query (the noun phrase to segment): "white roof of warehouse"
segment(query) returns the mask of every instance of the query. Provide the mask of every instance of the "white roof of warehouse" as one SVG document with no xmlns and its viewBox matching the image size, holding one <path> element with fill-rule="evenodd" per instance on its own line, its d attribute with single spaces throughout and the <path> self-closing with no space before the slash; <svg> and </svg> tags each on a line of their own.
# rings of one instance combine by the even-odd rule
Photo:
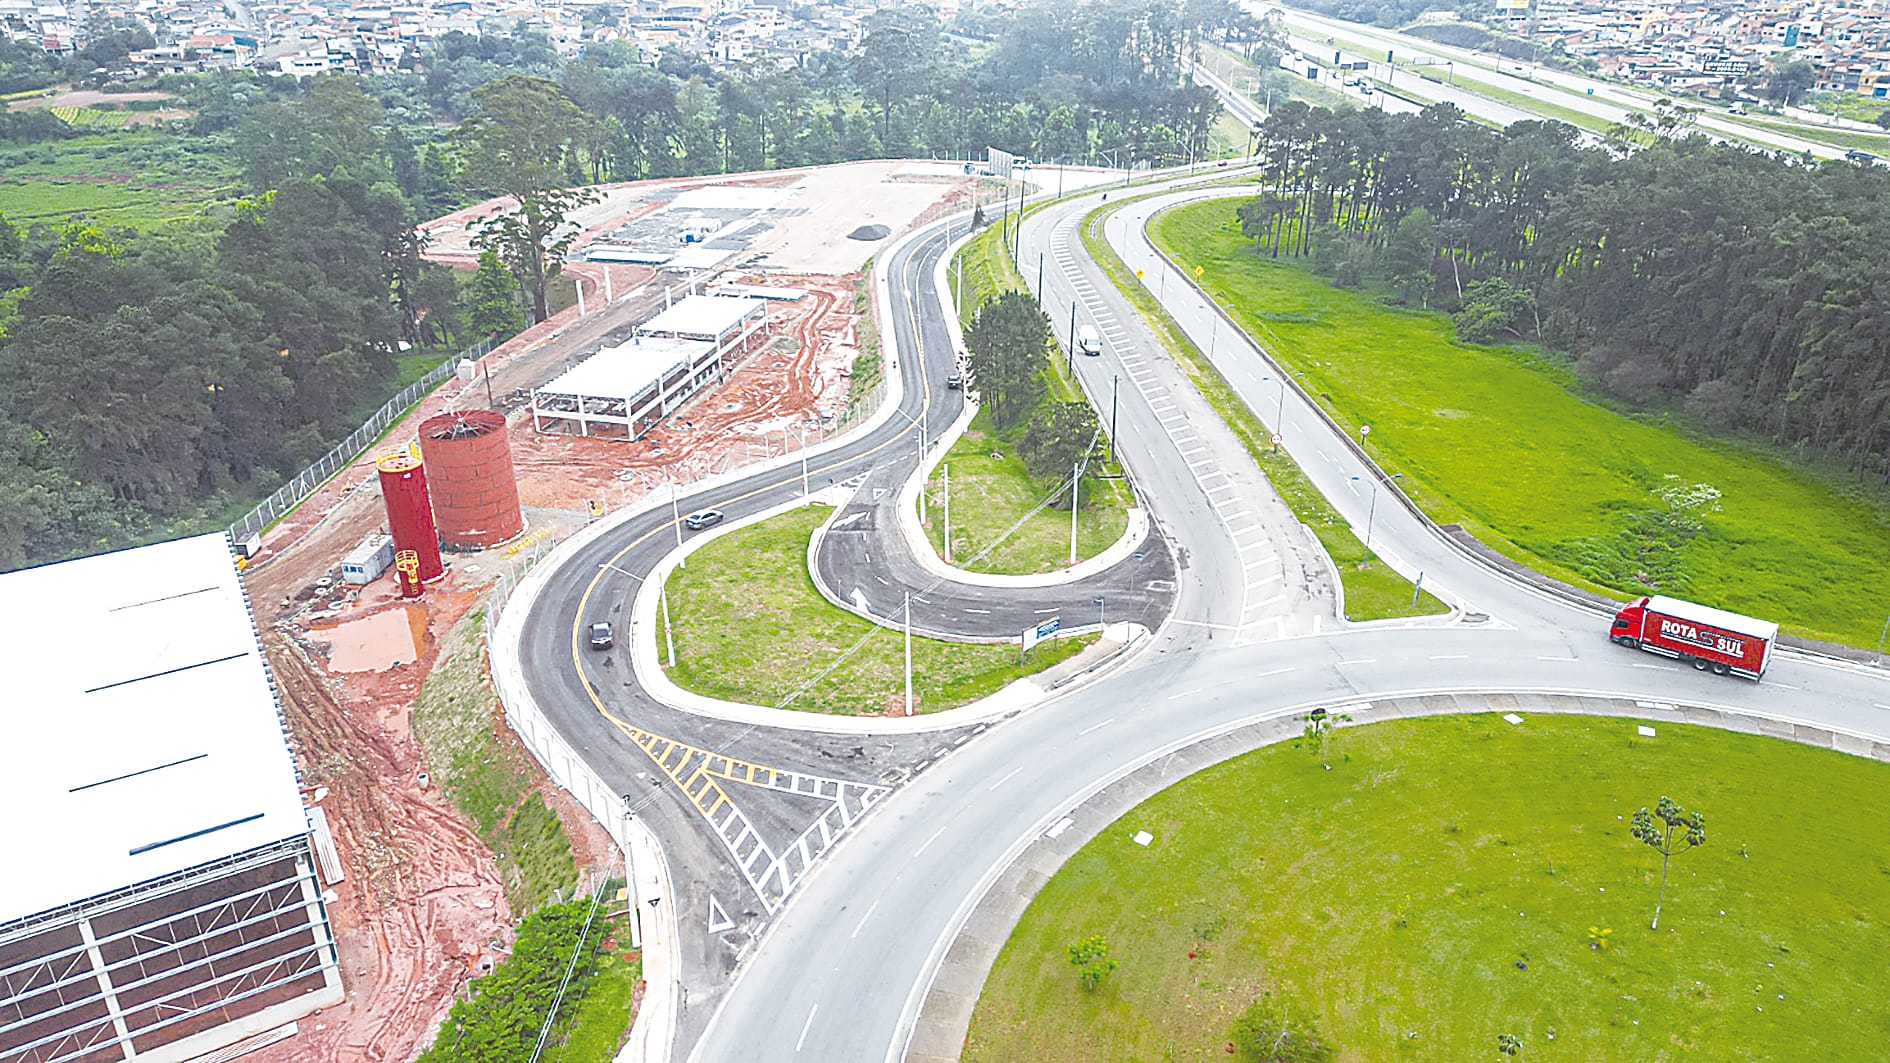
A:
<svg viewBox="0 0 1890 1063">
<path fill-rule="evenodd" d="M 0 859 L 0 923 L 188 869 L 210 861 L 305 833 L 308 828 L 282 723 L 227 539 L 214 533 L 0 575 L 0 663 L 6 674 L 7 696 L 0 704 Z"/>
<path fill-rule="evenodd" d="M 536 395 L 569 395 L 622 400 L 627 404 L 675 367 L 713 351 L 714 344 L 708 341 L 642 336 L 639 340 L 603 349 L 536 390 Z"/>
<path fill-rule="evenodd" d="M 677 302 L 639 327 L 639 331 L 645 334 L 666 333 L 682 336 L 705 338 L 719 337 L 740 325 L 750 315 L 766 312 L 766 302 L 758 299 L 725 297 L 706 295 L 691 295 Z"/>
</svg>

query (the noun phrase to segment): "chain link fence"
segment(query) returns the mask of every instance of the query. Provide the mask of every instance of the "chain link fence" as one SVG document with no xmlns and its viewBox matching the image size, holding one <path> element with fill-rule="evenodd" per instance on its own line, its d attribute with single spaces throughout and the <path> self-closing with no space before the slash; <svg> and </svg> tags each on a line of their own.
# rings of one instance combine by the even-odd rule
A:
<svg viewBox="0 0 1890 1063">
<path fill-rule="evenodd" d="M 402 390 L 352 433 L 328 451 L 322 458 L 303 470 L 228 528 L 229 534 L 236 543 L 242 543 L 297 507 L 340 470 L 350 465 L 406 410 L 453 372 L 459 361 L 466 359 L 478 360 L 496 346 L 496 342 L 488 339 L 465 349 L 448 359 Z"/>
</svg>

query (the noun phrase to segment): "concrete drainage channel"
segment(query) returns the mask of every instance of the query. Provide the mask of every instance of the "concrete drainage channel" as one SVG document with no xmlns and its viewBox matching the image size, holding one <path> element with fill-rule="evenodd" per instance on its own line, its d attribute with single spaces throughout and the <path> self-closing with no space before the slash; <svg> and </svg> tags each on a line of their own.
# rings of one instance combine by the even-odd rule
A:
<svg viewBox="0 0 1890 1063">
<path fill-rule="evenodd" d="M 1514 714 L 1525 722 L 1529 714 L 1589 715 L 1659 723 L 1698 725 L 1788 740 L 1890 763 L 1890 738 L 1847 732 L 1728 707 L 1654 702 L 1616 695 L 1567 692 L 1449 692 L 1294 707 L 1270 711 L 1184 740 L 1180 747 L 1153 751 L 1128 773 L 1103 783 L 1046 822 L 1037 823 L 1013 848 L 1014 855 L 987 875 L 988 886 L 934 953 L 939 962 L 922 977 L 923 1003 L 902 1035 L 905 1063 L 951 1063 L 959 1058 L 974 1009 L 997 956 L 1031 900 L 1069 858 L 1134 807 L 1187 776 L 1244 753 L 1300 736 L 1304 714 L 1321 707 L 1346 712 L 1355 726 L 1401 718 L 1483 713 Z"/>
</svg>

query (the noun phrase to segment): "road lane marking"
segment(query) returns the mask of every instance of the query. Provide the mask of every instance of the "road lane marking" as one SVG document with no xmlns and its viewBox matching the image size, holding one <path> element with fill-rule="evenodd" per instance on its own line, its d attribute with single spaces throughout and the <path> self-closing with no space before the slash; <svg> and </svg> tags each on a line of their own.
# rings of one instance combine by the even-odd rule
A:
<svg viewBox="0 0 1890 1063">
<path fill-rule="evenodd" d="M 1457 654 L 1455 655 L 1433 655 L 1428 658 L 1431 660 L 1457 660 L 1468 659 L 1468 655 Z"/>
<path fill-rule="evenodd" d="M 1570 656 L 1538 656 L 1536 659 L 1540 661 L 1563 662 L 1575 662 L 1577 658 Z"/>
<path fill-rule="evenodd" d="M 1256 674 L 1255 678 L 1263 678 L 1295 671 L 1294 667 L 1284 667 Z"/>
<path fill-rule="evenodd" d="M 938 830 L 931 835 L 914 853 L 914 857 L 921 855 L 938 837 L 942 835 L 947 828 L 942 825 Z"/>
<path fill-rule="evenodd" d="M 879 901 L 875 900 L 863 916 L 850 935 L 850 939 L 856 938 L 860 931 L 866 924 L 878 906 Z"/>
<path fill-rule="evenodd" d="M 1253 607 L 1258 608 L 1263 608 L 1274 605 L 1286 600 L 1287 596 L 1284 594 L 1280 594 L 1258 603 Z"/>
<path fill-rule="evenodd" d="M 1663 670 L 1667 667 L 1664 665 L 1648 663 L 1636 663 L 1631 666 L 1638 668 L 1651 669 L 1661 669 Z"/>
<path fill-rule="evenodd" d="M 805 1023 L 796 1044 L 796 1053 L 798 1054 L 804 1045 L 807 1036 L 811 1028 L 812 1023 L 818 1010 L 818 1005 L 816 1004 L 811 1007 Z"/>
<path fill-rule="evenodd" d="M 1890 704 L 1878 703 L 1873 703 L 1873 707 L 1880 709 L 1890 710 Z"/>
<path fill-rule="evenodd" d="M 987 788 L 987 792 L 991 792 L 997 789 L 1013 778 L 1024 770 L 1024 766 L 1020 765 L 1004 776 Z"/>
<path fill-rule="evenodd" d="M 1166 700 L 1172 701 L 1187 697 L 1201 693 L 1201 687 L 1189 690 L 1170 695 Z"/>
<path fill-rule="evenodd" d="M 1342 659 L 1337 663 L 1342 664 L 1365 664 L 1376 663 L 1376 659 Z"/>
<path fill-rule="evenodd" d="M 971 608 L 967 607 L 965 611 L 972 614 L 983 614 L 988 615 L 991 611 L 987 609 L 981 609 Z"/>
<path fill-rule="evenodd" d="M 1094 724 L 1080 731 L 1079 736 L 1085 736 L 1090 733 L 1113 722 L 1113 718 Z"/>
</svg>

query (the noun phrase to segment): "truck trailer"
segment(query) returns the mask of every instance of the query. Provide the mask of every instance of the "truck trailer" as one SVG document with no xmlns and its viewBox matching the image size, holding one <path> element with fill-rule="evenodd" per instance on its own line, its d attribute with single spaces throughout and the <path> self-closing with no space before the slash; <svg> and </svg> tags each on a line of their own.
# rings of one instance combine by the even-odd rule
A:
<svg viewBox="0 0 1890 1063">
<path fill-rule="evenodd" d="M 1628 603 L 1617 612 L 1610 630 L 1611 642 L 1688 662 L 1696 668 L 1758 680 L 1766 670 L 1778 630 L 1778 624 L 1665 596 L 1650 596 Z"/>
</svg>

